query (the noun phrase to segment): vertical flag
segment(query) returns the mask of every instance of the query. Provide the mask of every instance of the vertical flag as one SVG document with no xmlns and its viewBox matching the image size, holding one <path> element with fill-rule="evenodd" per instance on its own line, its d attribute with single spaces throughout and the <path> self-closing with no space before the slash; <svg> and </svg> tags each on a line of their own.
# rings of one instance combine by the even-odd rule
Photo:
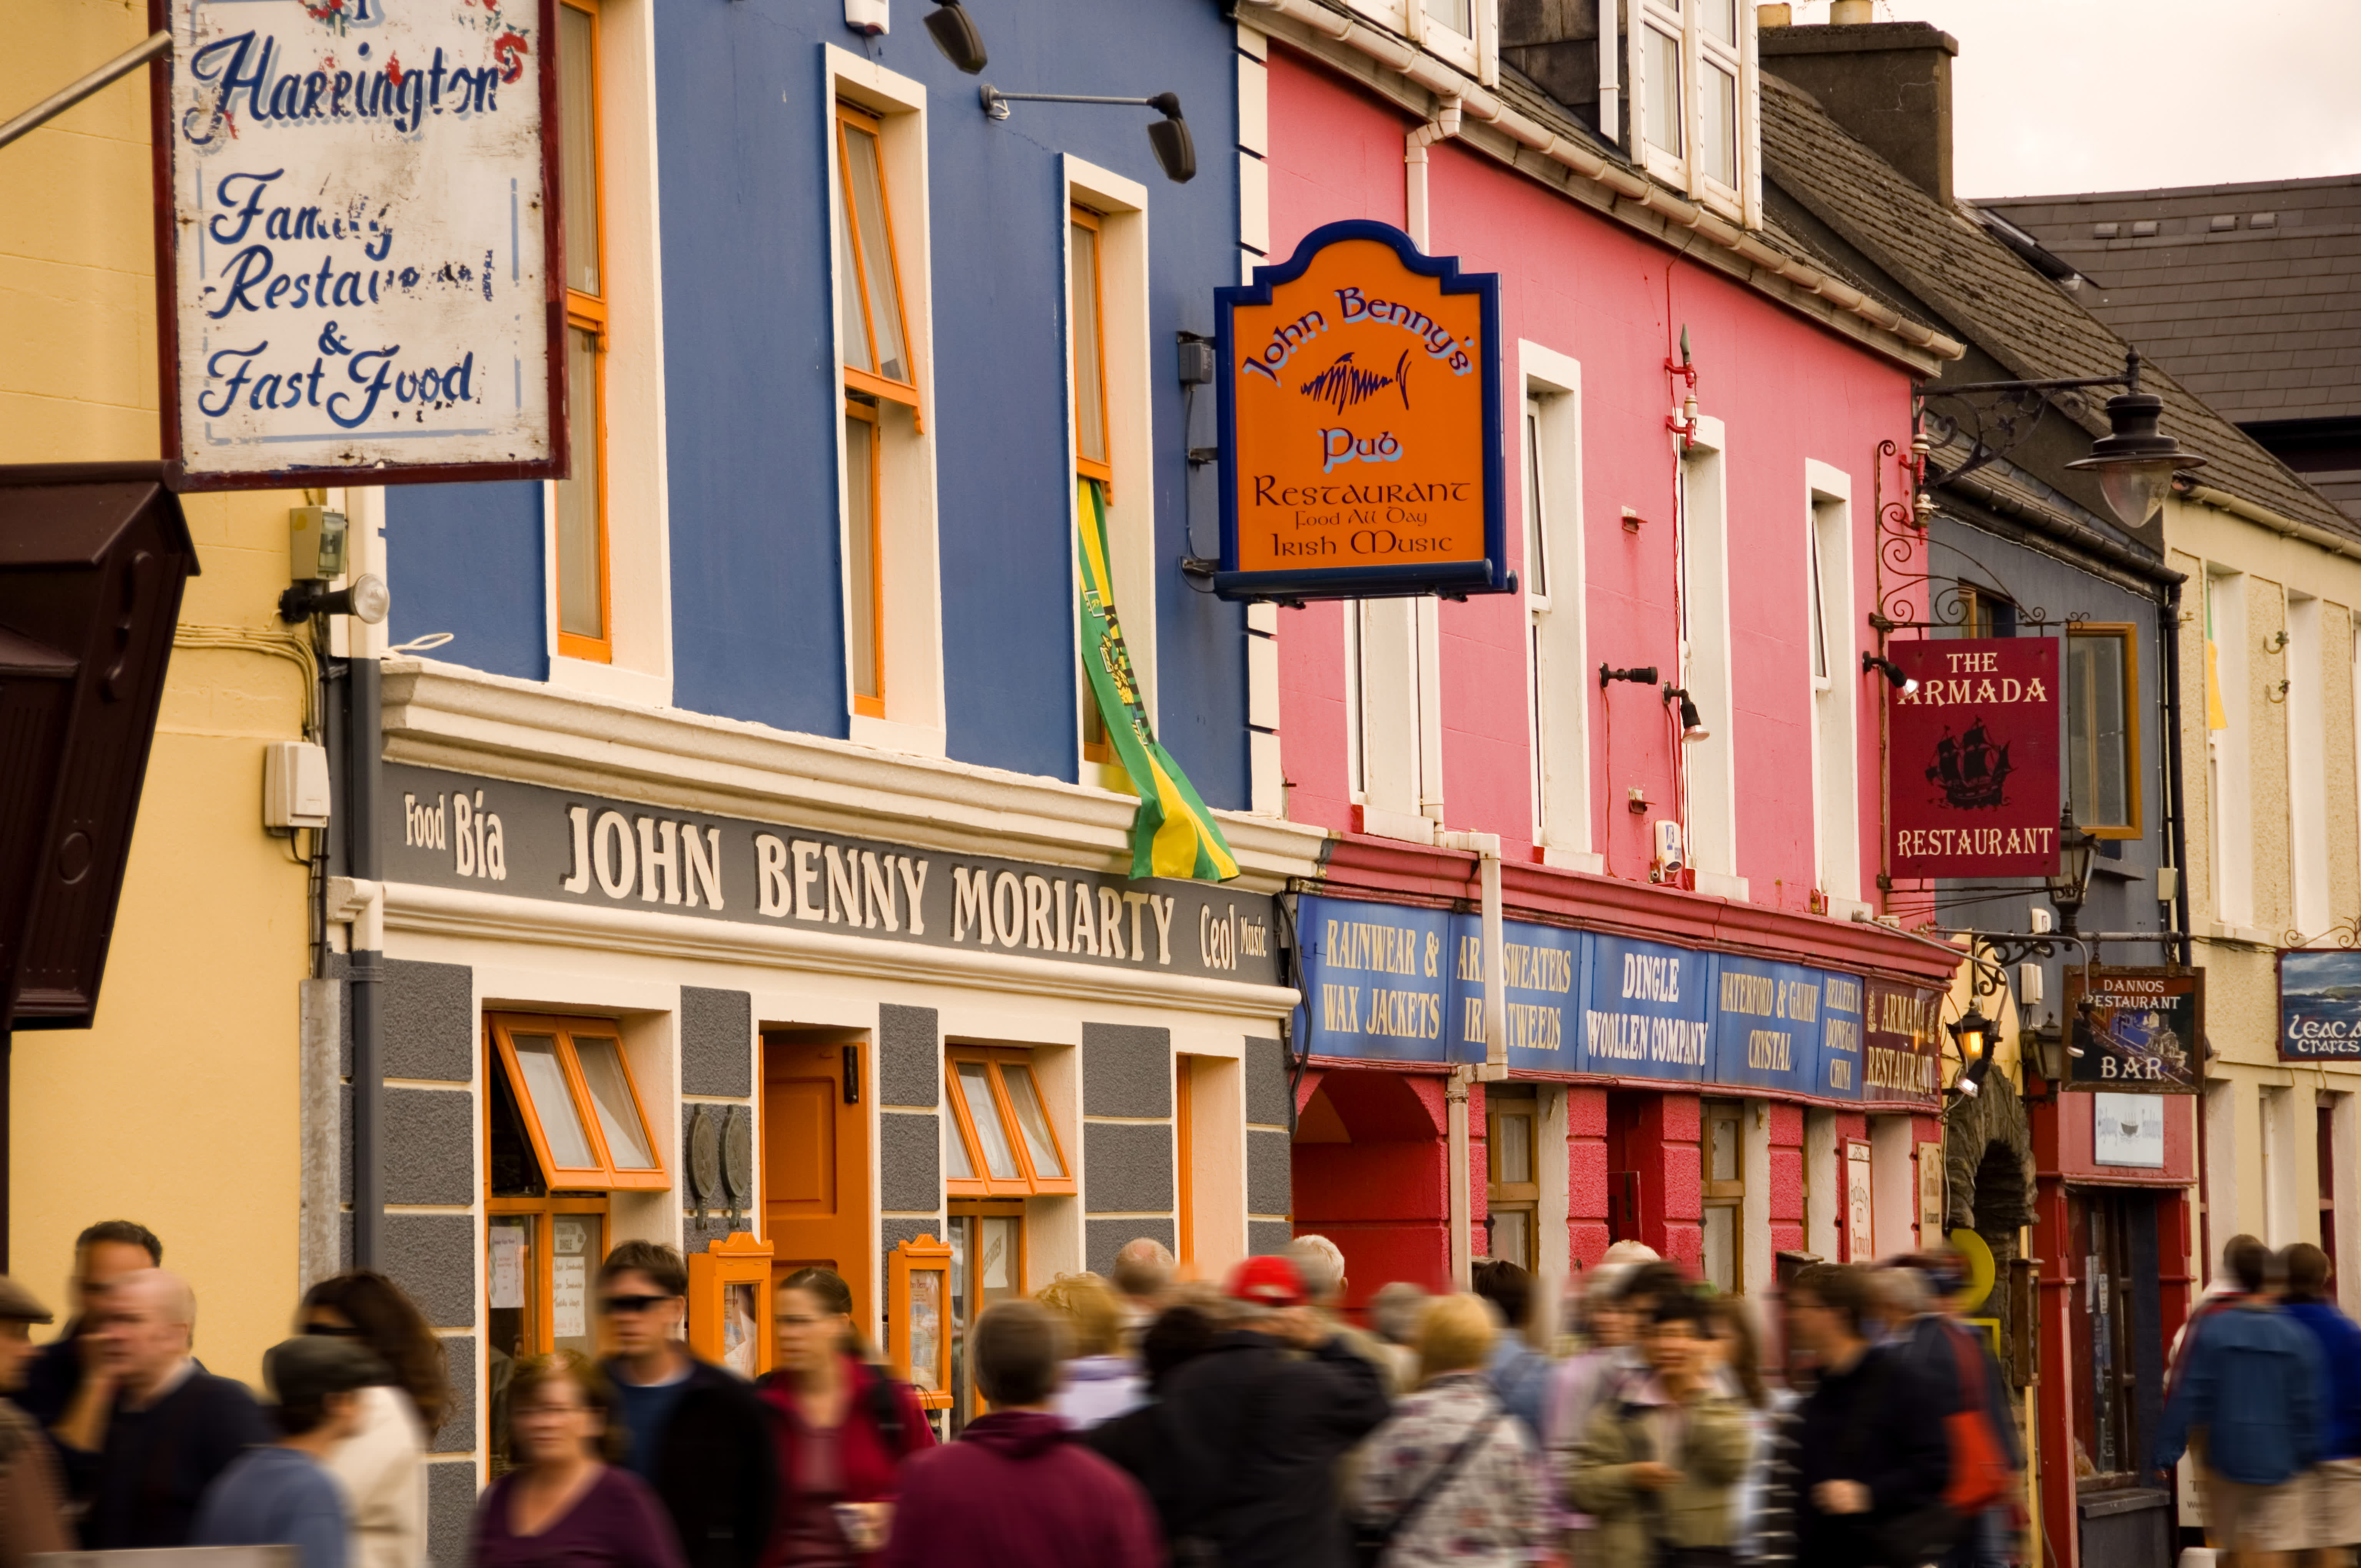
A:
<svg viewBox="0 0 2361 1568">
<path fill-rule="evenodd" d="M 1238 875 L 1238 866 L 1218 827 L 1180 766 L 1155 740 L 1112 600 L 1102 494 L 1096 481 L 1082 478 L 1077 485 L 1078 553 L 1082 566 L 1080 601 L 1083 663 L 1109 739 L 1140 798 L 1133 830 L 1133 875 L 1226 881 Z"/>
</svg>

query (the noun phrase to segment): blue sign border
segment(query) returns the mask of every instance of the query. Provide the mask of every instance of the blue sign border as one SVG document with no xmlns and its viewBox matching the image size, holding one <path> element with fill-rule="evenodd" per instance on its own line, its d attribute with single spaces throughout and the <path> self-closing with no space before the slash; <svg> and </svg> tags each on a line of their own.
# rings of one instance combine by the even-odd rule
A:
<svg viewBox="0 0 2361 1568">
<path fill-rule="evenodd" d="M 1432 593 L 1455 598 L 1516 591 L 1517 578 L 1507 565 L 1499 276 L 1491 273 L 1461 274 L 1456 257 L 1428 257 L 1398 227 L 1373 220 L 1353 218 L 1324 225 L 1306 236 L 1288 262 L 1255 269 L 1255 282 L 1215 290 L 1221 542 L 1219 565 L 1211 576 L 1215 595 L 1232 600 L 1301 600 L 1423 596 Z M 1482 314 L 1477 373 L 1482 377 L 1486 554 L 1485 560 L 1250 572 L 1238 569 L 1236 488 L 1234 309 L 1239 305 L 1268 305 L 1273 286 L 1298 280 L 1327 246 L 1351 240 L 1373 240 L 1389 246 L 1411 272 L 1440 280 L 1443 293 L 1477 295 Z"/>
</svg>

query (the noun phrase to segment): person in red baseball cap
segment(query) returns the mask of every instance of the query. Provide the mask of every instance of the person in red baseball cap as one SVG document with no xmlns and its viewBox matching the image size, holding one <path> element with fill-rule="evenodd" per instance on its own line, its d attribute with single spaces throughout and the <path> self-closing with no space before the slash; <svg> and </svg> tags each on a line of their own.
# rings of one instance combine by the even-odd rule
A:
<svg viewBox="0 0 2361 1568">
<path fill-rule="evenodd" d="M 1246 1258 L 1233 1270 L 1226 1284 L 1231 1322 L 1208 1349 L 1170 1372 L 1155 1411 L 1163 1438 L 1141 1479 L 1157 1506 L 1177 1563 L 1216 1561 L 1225 1568 L 1345 1568 L 1351 1552 L 1334 1482 L 1337 1461 L 1385 1419 L 1390 1407 L 1377 1368 L 1351 1350 L 1312 1307 L 1294 1263 L 1281 1255 Z"/>
</svg>

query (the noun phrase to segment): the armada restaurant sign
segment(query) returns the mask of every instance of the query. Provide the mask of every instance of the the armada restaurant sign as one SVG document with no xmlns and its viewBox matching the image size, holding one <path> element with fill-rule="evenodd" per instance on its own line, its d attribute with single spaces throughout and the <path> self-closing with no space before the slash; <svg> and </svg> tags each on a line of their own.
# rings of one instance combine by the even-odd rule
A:
<svg viewBox="0 0 2361 1568">
<path fill-rule="evenodd" d="M 1904 878 L 2042 876 L 2055 873 L 2059 864 L 2059 771 L 2058 651 L 2054 638 L 1938 639 L 1894 642 L 1887 652 L 1916 687 L 1889 692 L 1889 786 L 1892 875 Z"/>
<path fill-rule="evenodd" d="M 820 931 L 884 941 L 1067 959 L 1098 966 L 1277 984 L 1279 974 L 1271 898 L 1200 883 L 1115 876 L 882 842 L 404 765 L 385 765 L 381 850 L 387 880 L 595 906 Z"/>
<path fill-rule="evenodd" d="M 2361 952 L 2284 950 L 2279 954 L 2279 1056 L 2286 1061 L 2361 1060 Z"/>
<path fill-rule="evenodd" d="M 1225 598 L 1300 599 L 1510 592 L 1505 542 L 1498 276 L 1459 273 L 1456 258 L 1424 256 L 1400 229 L 1353 219 L 1314 229 L 1285 264 L 1256 269 L 1253 284 L 1216 291 L 1216 350 L 1223 532 L 1215 590 Z"/>
<path fill-rule="evenodd" d="M 566 468 L 562 383 L 565 309 L 555 177 L 554 0 L 150 0 L 151 26 L 172 32 L 173 51 L 152 93 L 153 136 L 167 188 L 157 194 L 165 451 L 185 489 L 407 479 L 561 477 Z"/>
<path fill-rule="evenodd" d="M 2106 1092 L 2198 1093 L 2202 1087 L 2203 1024 L 2203 970 L 2168 968 L 2069 968 L 2065 970 L 2065 1011 L 2070 1031 L 2067 1089 Z"/>
<path fill-rule="evenodd" d="M 1508 1064 L 1513 1071 L 1734 1086 L 1827 1101 L 1939 1104 L 1936 1022 L 1938 992 L 1872 981 L 1847 973 L 1514 920 L 1503 924 Z M 1303 997 L 1299 1047 L 1320 1057 L 1444 1064 L 1485 1059 L 1481 922 L 1477 914 L 1305 895 L 1298 903 L 1295 924 Z"/>
</svg>

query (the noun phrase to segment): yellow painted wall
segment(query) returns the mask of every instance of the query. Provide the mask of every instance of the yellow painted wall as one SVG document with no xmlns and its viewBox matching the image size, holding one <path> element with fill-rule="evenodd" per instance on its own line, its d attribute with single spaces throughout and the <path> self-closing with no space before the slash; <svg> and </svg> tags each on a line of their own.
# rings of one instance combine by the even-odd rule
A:
<svg viewBox="0 0 2361 1568">
<path fill-rule="evenodd" d="M 305 873 L 259 825 L 263 743 L 300 736 L 302 676 L 295 664 L 256 652 L 180 649 L 173 659 L 94 1029 L 16 1035 L 10 1127 L 14 1275 L 60 1309 L 74 1234 L 93 1220 L 126 1216 L 153 1227 L 199 1296 L 198 1352 L 214 1371 L 257 1382 L 261 1351 L 286 1334 L 295 1299 L 298 1166 L 298 984 L 307 971 Z M 159 455 L 148 83 L 143 70 L 0 152 L 0 463 L 155 458 Z M 287 581 L 287 510 L 301 495 L 252 493 L 185 499 L 203 575 L 189 583 L 182 623 L 278 631 L 274 600 Z M 12 114 L 139 41 L 147 7 L 116 0 L 30 0 L 6 8 L 8 47 L 0 50 L 0 105 Z"/>
</svg>

